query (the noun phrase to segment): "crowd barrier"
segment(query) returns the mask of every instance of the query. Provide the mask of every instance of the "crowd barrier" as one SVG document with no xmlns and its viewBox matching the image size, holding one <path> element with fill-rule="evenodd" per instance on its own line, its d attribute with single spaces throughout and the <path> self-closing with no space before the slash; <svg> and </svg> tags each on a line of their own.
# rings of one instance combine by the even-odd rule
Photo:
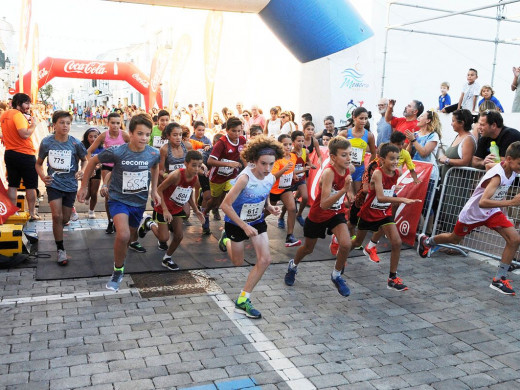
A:
<svg viewBox="0 0 520 390">
<path fill-rule="evenodd" d="M 486 171 L 467 167 L 452 167 L 447 172 L 444 178 L 439 201 L 435 216 L 432 235 L 452 232 L 462 209 Z M 446 247 L 458 250 L 462 254 L 467 256 L 467 252 L 472 252 L 487 256 L 494 259 L 500 260 L 504 248 L 505 242 L 503 238 L 495 231 L 483 226 L 474 230 L 468 235 L 463 240 L 459 245 L 444 244 L 437 247 Z M 504 212 L 514 225 L 517 230 L 520 226 L 520 207 L 516 206 L 510 206 L 505 209 Z M 508 192 L 506 199 L 511 199 L 520 192 L 520 186 L 518 180 L 513 183 Z M 520 266 L 520 254 L 518 250 L 512 263 L 516 266 Z M 435 251 L 431 251 L 429 255 Z"/>
</svg>

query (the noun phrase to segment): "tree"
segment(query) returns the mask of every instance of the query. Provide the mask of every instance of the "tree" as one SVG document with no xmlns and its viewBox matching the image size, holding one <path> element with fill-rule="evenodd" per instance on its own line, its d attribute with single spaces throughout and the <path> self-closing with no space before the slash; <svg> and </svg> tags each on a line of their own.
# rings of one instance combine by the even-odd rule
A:
<svg viewBox="0 0 520 390">
<path fill-rule="evenodd" d="M 53 92 L 53 88 L 52 84 L 46 84 L 46 85 L 39 89 L 39 95 L 41 100 L 45 105 L 49 104 L 49 99 L 50 99 Z"/>
</svg>

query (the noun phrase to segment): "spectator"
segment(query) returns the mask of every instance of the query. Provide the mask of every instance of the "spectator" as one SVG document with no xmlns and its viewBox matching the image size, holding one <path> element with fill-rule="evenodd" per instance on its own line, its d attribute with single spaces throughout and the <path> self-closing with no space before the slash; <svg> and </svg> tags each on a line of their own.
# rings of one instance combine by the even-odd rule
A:
<svg viewBox="0 0 520 390">
<path fill-rule="evenodd" d="M 31 220 L 36 220 L 41 219 L 35 210 L 36 198 L 36 190 L 38 187 L 38 175 L 35 170 L 36 158 L 36 149 L 31 138 L 37 126 L 37 119 L 31 115 L 31 98 L 26 94 L 22 93 L 18 93 L 13 96 L 12 103 L 12 108 L 4 112 L 0 118 L 0 124 L 3 134 L 3 141 L 6 148 L 4 158 L 7 172 L 8 188 L 8 195 L 12 203 L 16 206 L 17 192 L 22 178 L 25 187 L 28 206 Z"/>
<path fill-rule="evenodd" d="M 481 135 L 479 130 L 478 117 L 473 115 L 472 114 L 473 120 L 472 130 L 472 134 L 478 142 L 479 138 L 480 139 Z M 479 113 L 481 113 L 487 110 L 497 110 L 496 104 L 489 100 L 490 101 L 484 101 L 479 107 Z"/>
<path fill-rule="evenodd" d="M 308 122 L 312 122 L 312 115 L 310 113 L 306 113 L 302 115 L 301 118 L 302 129 L 304 128 L 306 123 Z"/>
<path fill-rule="evenodd" d="M 324 123 L 325 129 L 323 130 L 319 133 L 314 136 L 321 142 L 322 137 L 325 132 L 331 134 L 331 137 L 334 137 L 338 135 L 338 130 L 335 126 L 335 120 L 333 116 L 329 115 L 324 118 Z"/>
<path fill-rule="evenodd" d="M 277 139 L 281 132 L 282 123 L 280 118 L 278 117 L 279 113 L 277 107 L 274 107 L 270 109 L 270 114 L 271 118 L 266 121 L 266 125 L 264 130 L 264 134 L 268 136 L 270 136 L 276 139 Z"/>
<path fill-rule="evenodd" d="M 390 124 L 386 122 L 385 118 L 385 114 L 388 106 L 388 98 L 381 98 L 377 104 L 378 110 L 381 115 L 380 119 L 377 123 L 377 136 L 376 145 L 378 148 L 381 143 L 390 142 L 390 136 L 392 132 L 392 128 Z"/>
<path fill-rule="evenodd" d="M 252 116 L 251 121 L 251 125 L 258 125 L 262 128 L 265 129 L 266 124 L 266 120 L 264 116 L 260 113 L 257 105 L 253 105 L 251 109 Z"/>
<path fill-rule="evenodd" d="M 242 116 L 244 110 L 243 109 L 243 103 L 241 102 L 237 102 L 236 105 L 237 115 L 240 119 L 240 116 Z"/>
<path fill-rule="evenodd" d="M 463 85 L 463 90 L 459 99 L 459 102 L 455 105 L 448 106 L 443 109 L 442 112 L 449 113 L 454 111 L 457 109 L 467 109 L 475 113 L 477 105 L 476 105 L 478 96 L 480 91 L 480 85 L 475 81 L 478 77 L 478 73 L 476 69 L 470 68 L 467 74 L 467 83 Z"/>
<path fill-rule="evenodd" d="M 451 105 L 451 98 L 449 94 L 448 93 L 450 86 L 451 85 L 447 82 L 442 82 L 440 87 L 441 91 L 441 95 L 439 97 L 439 105 L 438 109 L 442 111 L 444 107 Z"/>
<path fill-rule="evenodd" d="M 518 130 L 504 126 L 502 115 L 497 111 L 491 110 L 480 113 L 479 118 L 479 131 L 481 134 L 472 164 L 474 168 L 483 169 L 489 169 L 495 165 L 495 156 L 490 153 L 490 144 L 494 140 L 499 149 L 499 156 L 502 162 L 507 149 L 510 144 L 516 141 L 520 141 L 520 133 Z"/>
<path fill-rule="evenodd" d="M 292 116 L 290 112 L 289 111 L 286 111 L 282 112 L 280 117 L 282 126 L 280 133 L 283 134 L 291 135 L 292 132 L 296 130 L 296 128 L 292 120 Z"/>
<path fill-rule="evenodd" d="M 520 66 L 518 67 L 513 67 L 513 71 L 514 77 L 511 86 L 511 90 L 515 92 L 515 95 L 512 108 L 512 112 L 520 112 L 520 90 L 519 86 L 520 82 Z"/>
<path fill-rule="evenodd" d="M 482 103 L 483 103 L 487 101 L 491 101 L 491 102 L 495 103 L 496 107 L 502 112 L 504 112 L 504 110 L 500 102 L 494 95 L 495 92 L 493 88 L 489 85 L 483 85 L 480 91 L 480 95 L 484 98 L 479 101 L 479 108 Z"/>
<path fill-rule="evenodd" d="M 403 112 L 403 117 L 393 117 L 393 109 L 396 101 L 392 99 L 388 103 L 388 107 L 385 114 L 385 118 L 386 122 L 390 124 L 392 128 L 392 131 L 398 131 L 402 132 L 406 134 L 407 131 L 412 132 L 418 126 L 418 122 L 417 118 L 422 114 L 424 110 L 424 106 L 420 101 L 416 100 L 412 100 L 405 108 Z"/>
</svg>

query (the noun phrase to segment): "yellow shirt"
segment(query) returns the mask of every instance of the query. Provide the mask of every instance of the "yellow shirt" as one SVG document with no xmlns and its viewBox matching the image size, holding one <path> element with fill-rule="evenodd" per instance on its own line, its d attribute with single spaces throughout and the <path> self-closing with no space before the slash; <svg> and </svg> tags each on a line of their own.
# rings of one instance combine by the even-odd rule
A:
<svg viewBox="0 0 520 390">
<path fill-rule="evenodd" d="M 406 150 L 402 149 L 399 154 L 398 167 L 402 167 L 405 163 L 409 171 L 413 170 L 415 169 L 415 165 L 412 161 L 410 153 Z"/>
</svg>

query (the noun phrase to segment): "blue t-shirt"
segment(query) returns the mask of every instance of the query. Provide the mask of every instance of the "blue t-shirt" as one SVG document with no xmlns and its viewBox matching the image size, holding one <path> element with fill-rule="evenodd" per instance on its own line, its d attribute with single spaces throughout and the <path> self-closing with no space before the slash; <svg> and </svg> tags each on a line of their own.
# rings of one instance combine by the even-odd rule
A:
<svg viewBox="0 0 520 390">
<path fill-rule="evenodd" d="M 264 221 L 264 209 L 266 200 L 276 180 L 273 174 L 267 175 L 263 180 L 259 180 L 252 172 L 250 166 L 247 166 L 237 177 L 233 182 L 234 182 L 243 175 L 247 175 L 249 179 L 247 185 L 237 197 L 233 203 L 232 206 L 234 210 L 241 219 L 249 225 L 255 225 Z M 224 221 L 237 225 L 226 215 Z"/>
<path fill-rule="evenodd" d="M 43 160 L 47 157 L 47 174 L 53 178 L 52 183 L 48 186 L 55 189 L 66 192 L 77 192 L 78 184 L 75 175 L 78 170 L 78 164 L 79 160 L 85 157 L 87 152 L 82 142 L 74 137 L 69 135 L 67 141 L 63 142 L 57 141 L 54 135 L 49 135 L 42 140 L 39 150 L 39 157 Z"/>
<path fill-rule="evenodd" d="M 204 135 L 201 139 L 197 138 L 194 134 L 189 138 L 200 142 L 201 142 L 208 145 L 212 145 L 212 144 L 209 138 L 205 136 Z"/>
<path fill-rule="evenodd" d="M 500 102 L 495 96 L 491 96 L 491 98 L 489 100 L 494 103 L 497 107 L 498 108 L 503 112 L 504 112 L 504 110 Z M 480 100 L 478 104 L 480 106 L 485 100 L 484 98 Z"/>
<path fill-rule="evenodd" d="M 446 96 L 440 95 L 439 98 L 439 110 L 441 110 L 445 107 L 451 105 L 451 98 L 449 94 L 444 95 Z"/>
<path fill-rule="evenodd" d="M 129 149 L 129 143 L 109 148 L 96 155 L 101 163 L 114 163 L 109 186 L 109 199 L 118 201 L 127 205 L 135 207 L 145 207 L 148 197 L 148 193 L 151 176 L 150 169 L 158 164 L 160 159 L 159 151 L 151 146 L 147 145 L 143 151 L 137 153 Z"/>
</svg>

